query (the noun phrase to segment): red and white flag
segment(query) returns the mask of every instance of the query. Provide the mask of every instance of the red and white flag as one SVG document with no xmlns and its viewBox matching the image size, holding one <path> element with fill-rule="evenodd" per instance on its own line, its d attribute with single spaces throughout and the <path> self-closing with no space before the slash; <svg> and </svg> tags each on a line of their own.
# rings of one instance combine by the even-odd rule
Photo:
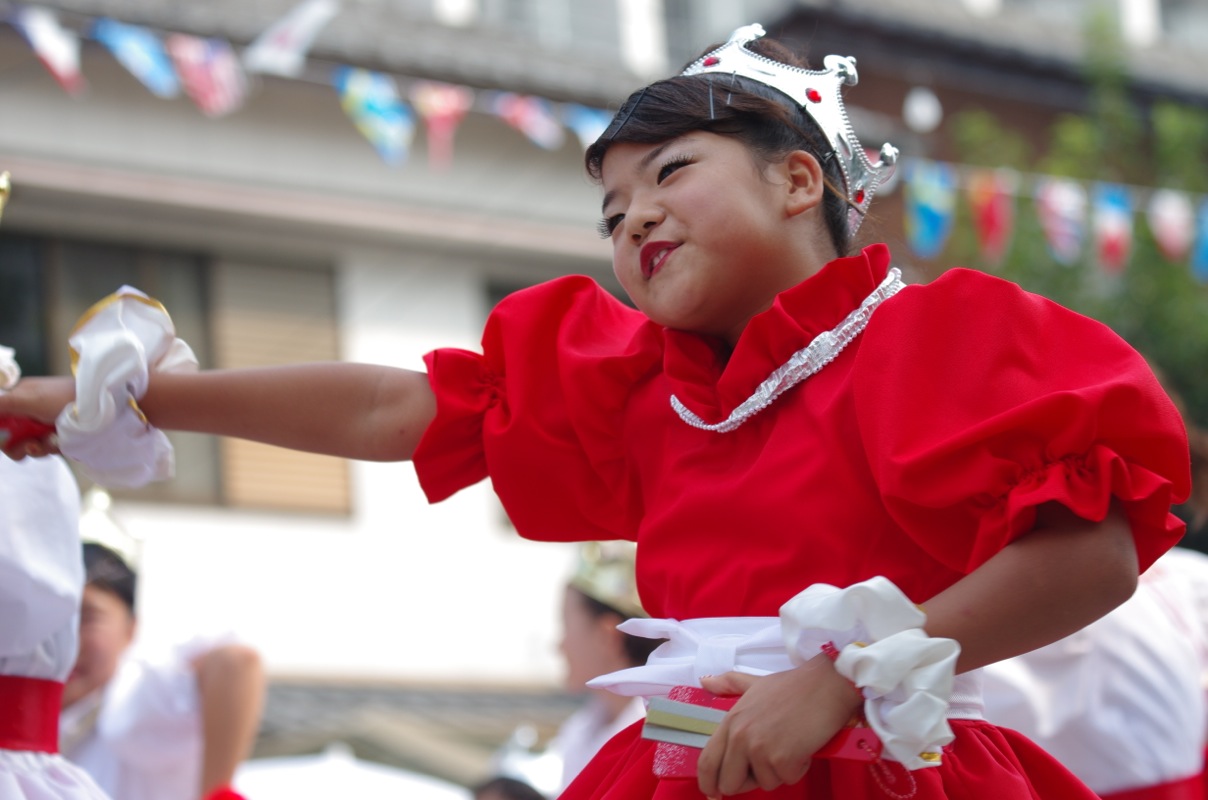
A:
<svg viewBox="0 0 1208 800">
<path fill-rule="evenodd" d="M 489 106 L 495 114 L 509 125 L 522 133 L 538 146 L 548 150 L 555 150 L 561 147 L 565 140 L 565 129 L 555 113 L 549 101 L 539 97 L 508 92 L 494 94 L 489 100 Z"/>
<path fill-rule="evenodd" d="M 413 86 L 410 93 L 412 103 L 424 121 L 427 138 L 429 168 L 442 170 L 451 166 L 454 134 L 466 114 L 474 104 L 474 94 L 472 90 L 463 86 L 421 80 Z"/>
<path fill-rule="evenodd" d="M 21 7 L 8 19 L 27 41 L 39 59 L 64 89 L 72 95 L 77 95 L 86 87 L 80 68 L 80 39 L 75 32 L 62 27 L 53 11 L 40 7 Z"/>
<path fill-rule="evenodd" d="M 1041 177 L 1037 182 L 1035 189 L 1035 202 L 1038 215 L 1051 254 L 1061 265 L 1070 266 L 1076 263 L 1082 254 L 1086 229 L 1086 220 L 1088 201 L 1086 190 L 1081 183 L 1073 179 L 1058 177 Z"/>
<path fill-rule="evenodd" d="M 976 169 L 967 176 L 966 188 L 974 225 L 978 238 L 982 257 L 989 266 L 996 266 L 1001 262 L 1010 244 L 1014 227 L 1016 198 L 1019 186 L 1019 174 L 1012 169 Z"/>
<path fill-rule="evenodd" d="M 1186 193 L 1169 189 L 1156 189 L 1151 196 L 1147 208 L 1147 218 L 1149 226 L 1162 253 L 1170 262 L 1180 262 L 1188 255 L 1195 233 L 1195 216 L 1191 199 Z"/>
<path fill-rule="evenodd" d="M 298 77 L 303 71 L 306 55 L 320 31 L 339 11 L 339 0 L 305 0 L 268 28 L 250 44 L 243 54 L 243 64 L 248 72 L 269 73 L 286 77 Z"/>
<path fill-rule="evenodd" d="M 1098 262 L 1102 270 L 1111 275 L 1118 275 L 1126 268 L 1133 246 L 1133 207 L 1132 194 L 1129 188 L 1120 184 L 1096 183 L 1093 188 L 1093 226 Z"/>
<path fill-rule="evenodd" d="M 221 39 L 206 39 L 184 34 L 171 34 L 166 41 L 166 47 L 175 65 L 186 92 L 202 112 L 208 116 L 215 117 L 223 116 L 237 110 L 243 103 L 246 93 L 246 79 L 239 61 L 229 43 Z"/>
</svg>

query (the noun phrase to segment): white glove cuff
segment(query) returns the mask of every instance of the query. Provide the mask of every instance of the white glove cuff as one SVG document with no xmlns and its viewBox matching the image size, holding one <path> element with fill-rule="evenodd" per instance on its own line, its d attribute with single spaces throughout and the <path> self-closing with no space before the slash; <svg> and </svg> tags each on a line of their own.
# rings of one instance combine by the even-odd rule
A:
<svg viewBox="0 0 1208 800">
<path fill-rule="evenodd" d="M 865 697 L 864 716 L 880 739 L 888 756 L 910 769 L 939 765 L 941 748 L 954 738 L 946 717 L 953 688 L 959 646 L 956 640 L 930 637 L 921 629 L 927 617 L 891 582 L 882 576 L 842 589 L 825 584 L 814 584 L 787 602 L 780 610 L 782 633 L 791 658 L 799 665 L 819 654 L 830 643 L 839 653 L 834 663 L 838 672 L 857 686 Z"/>
<path fill-rule="evenodd" d="M 118 292 L 98 302 L 82 317 L 69 339 L 76 382 L 76 400 L 55 420 L 61 452 L 81 465 L 82 471 L 94 482 L 108 487 L 131 488 L 172 477 L 174 470 L 173 448 L 164 433 L 149 424 L 137 404 L 147 389 L 150 372 L 195 372 L 199 364 L 188 345 L 175 336 L 175 328 L 164 306 L 137 290 L 124 285 Z"/>
</svg>

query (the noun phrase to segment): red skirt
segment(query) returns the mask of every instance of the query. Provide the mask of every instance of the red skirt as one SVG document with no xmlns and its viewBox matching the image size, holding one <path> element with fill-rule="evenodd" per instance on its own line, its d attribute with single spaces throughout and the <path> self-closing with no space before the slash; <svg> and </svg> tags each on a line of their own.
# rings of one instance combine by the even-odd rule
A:
<svg viewBox="0 0 1208 800">
<path fill-rule="evenodd" d="M 1097 796 L 1063 766 L 1022 734 L 981 721 L 951 720 L 956 739 L 944 749 L 942 765 L 907 773 L 899 764 L 882 762 L 882 769 L 862 762 L 831 760 L 814 761 L 803 782 L 769 792 L 755 790 L 741 797 L 774 800 L 872 800 L 952 798 L 967 800 L 1098 800 Z M 641 738 L 641 721 L 614 736 L 561 795 L 559 800 L 702 800 L 695 779 L 660 780 L 651 773 L 655 743 Z"/>
<path fill-rule="evenodd" d="M 1204 800 L 1208 795 L 1205 790 L 1205 774 L 1190 776 L 1186 779 L 1119 792 L 1100 795 L 1103 800 Z"/>
</svg>

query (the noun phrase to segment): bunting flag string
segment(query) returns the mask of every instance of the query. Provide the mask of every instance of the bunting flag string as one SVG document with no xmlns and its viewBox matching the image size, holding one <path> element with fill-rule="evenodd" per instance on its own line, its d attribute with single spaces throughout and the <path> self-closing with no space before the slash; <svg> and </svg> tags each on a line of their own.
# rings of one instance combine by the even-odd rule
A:
<svg viewBox="0 0 1208 800">
<path fill-rule="evenodd" d="M 98 42 L 156 97 L 170 99 L 184 92 L 207 117 L 223 117 L 243 107 L 249 90 L 247 74 L 270 74 L 305 81 L 304 67 L 329 65 L 330 83 L 344 112 L 387 164 L 406 162 L 419 120 L 424 124 L 430 169 L 443 170 L 452 167 L 455 132 L 470 111 L 491 115 L 522 133 L 534 146 L 553 151 L 564 146 L 568 129 L 584 149 L 597 139 L 611 120 L 612 111 L 511 92 L 476 90 L 467 86 L 393 75 L 310 59 L 309 51 L 318 33 L 339 13 L 340 0 L 301 0 L 238 54 L 227 40 L 160 31 L 101 17 L 90 21 L 83 34 L 61 24 L 56 12 L 40 6 L 20 5 L 5 19 L 27 42 L 36 56 L 68 94 L 79 95 L 87 85 L 80 66 L 81 36 Z M 963 196 L 968 205 L 982 260 L 990 268 L 1000 263 L 1012 244 L 1019 198 L 1030 196 L 1052 257 L 1060 264 L 1072 266 L 1086 257 L 1110 275 L 1126 270 L 1135 242 L 1135 216 L 1141 211 L 1163 256 L 1174 263 L 1186 263 L 1197 278 L 1208 283 L 1208 196 L 1162 188 L 1139 187 L 906 158 L 892 181 L 881 189 L 887 195 L 898 182 L 904 186 L 904 224 L 908 245 L 917 257 L 929 259 L 941 255 L 954 224 L 957 199 Z"/>
</svg>

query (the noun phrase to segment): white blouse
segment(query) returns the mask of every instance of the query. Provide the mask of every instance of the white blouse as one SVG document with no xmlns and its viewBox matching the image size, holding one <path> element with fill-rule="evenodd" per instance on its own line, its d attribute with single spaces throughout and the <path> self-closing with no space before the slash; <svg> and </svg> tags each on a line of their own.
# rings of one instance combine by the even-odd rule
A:
<svg viewBox="0 0 1208 800">
<path fill-rule="evenodd" d="M 1051 753 L 1097 793 L 1112 793 L 1151 786 L 1191 777 L 1201 772 L 1206 738 L 1205 677 L 1208 665 L 1208 556 L 1177 547 L 1163 556 L 1142 576 L 1134 596 L 1111 613 L 1082 630 L 1051 645 L 985 668 L 984 696 L 986 717 L 992 722 L 1022 732 Z"/>
<path fill-rule="evenodd" d="M 84 577 L 79 532 L 80 496 L 75 480 L 61 459 L 51 457 L 14 462 L 0 455 L 0 674 L 64 682 L 74 664 L 78 645 L 78 618 Z M 106 800 L 107 796 L 86 773 L 56 754 L 0 749 L 0 800 Z"/>
</svg>

